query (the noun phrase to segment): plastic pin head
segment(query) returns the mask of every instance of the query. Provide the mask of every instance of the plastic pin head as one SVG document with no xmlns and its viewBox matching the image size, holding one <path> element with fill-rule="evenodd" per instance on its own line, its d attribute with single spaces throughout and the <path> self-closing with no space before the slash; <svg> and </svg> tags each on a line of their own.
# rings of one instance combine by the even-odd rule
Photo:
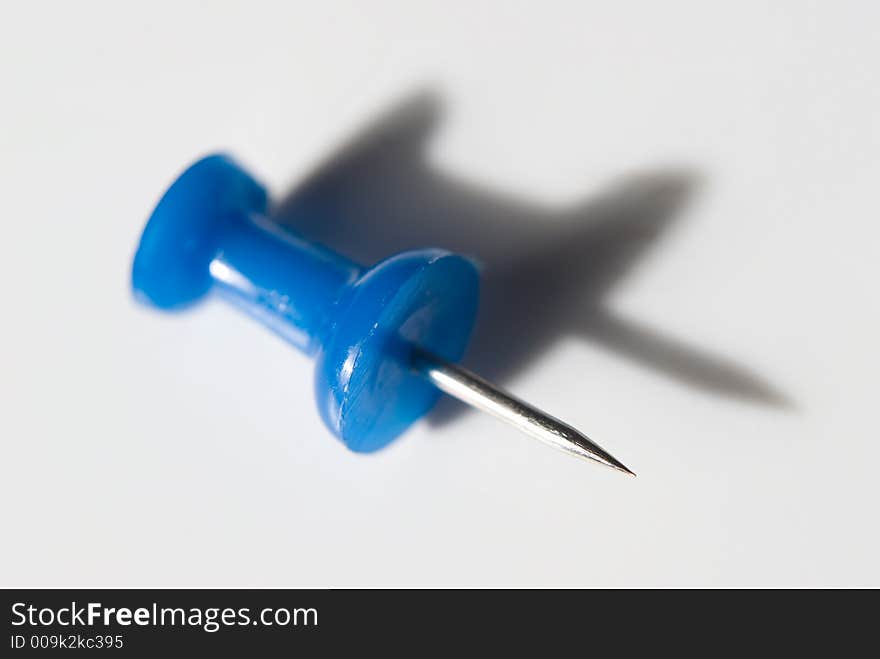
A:
<svg viewBox="0 0 880 659">
<path fill-rule="evenodd" d="M 154 210 L 143 232 L 132 268 L 132 288 L 142 301 L 167 310 L 179 308 L 198 300 L 210 290 L 212 283 L 209 266 L 218 249 L 217 239 L 219 230 L 226 218 L 265 212 L 268 199 L 264 188 L 227 156 L 219 154 L 204 158 L 191 166 L 169 187 Z"/>
<path fill-rule="evenodd" d="M 227 156 L 213 155 L 196 162 L 173 183 L 150 216 L 134 259 L 131 282 L 137 299 L 164 310 L 184 309 L 211 291 L 241 309 L 308 354 L 317 355 L 316 396 L 323 421 L 353 451 L 374 451 L 386 445 L 433 406 L 441 392 L 409 367 L 408 345 L 418 346 L 454 361 L 462 358 L 477 311 L 478 275 L 472 261 L 440 249 L 417 250 L 393 256 L 367 269 L 270 222 L 264 215 L 267 203 L 265 190 L 244 170 Z"/>
</svg>

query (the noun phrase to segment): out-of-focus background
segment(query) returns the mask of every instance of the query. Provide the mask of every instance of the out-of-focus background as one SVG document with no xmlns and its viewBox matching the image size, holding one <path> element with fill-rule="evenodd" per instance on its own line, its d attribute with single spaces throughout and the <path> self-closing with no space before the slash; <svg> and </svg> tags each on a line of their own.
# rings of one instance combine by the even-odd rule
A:
<svg viewBox="0 0 880 659">
<path fill-rule="evenodd" d="M 494 585 L 880 585 L 877 427 L 880 132 L 880 5 L 873 2 L 175 2 L 5 2 L 0 10 L 0 288 L 4 305 L 0 349 L 0 583 L 7 585 L 223 585 L 227 586 Z M 593 436 L 640 475 L 633 480 L 554 452 L 486 416 L 446 403 L 390 448 L 371 457 L 351 454 L 324 429 L 313 405 L 311 362 L 223 304 L 209 303 L 188 314 L 166 317 L 134 305 L 129 292 L 129 264 L 145 219 L 167 184 L 192 158 L 219 148 L 233 152 L 267 182 L 277 201 L 275 218 L 366 262 L 409 246 L 442 245 L 469 253 L 484 262 L 484 309 L 467 364 Z"/>
</svg>

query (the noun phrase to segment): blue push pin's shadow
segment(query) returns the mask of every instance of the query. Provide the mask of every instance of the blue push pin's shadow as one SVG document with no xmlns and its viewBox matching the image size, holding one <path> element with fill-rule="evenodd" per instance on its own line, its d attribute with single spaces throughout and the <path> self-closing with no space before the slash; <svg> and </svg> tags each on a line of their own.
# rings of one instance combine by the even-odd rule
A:
<svg viewBox="0 0 880 659">
<path fill-rule="evenodd" d="M 753 370 L 618 315 L 605 302 L 617 283 L 634 269 L 642 255 L 665 234 L 696 187 L 697 177 L 689 171 L 663 170 L 630 179 L 581 204 L 560 211 L 485 188 L 429 166 L 424 148 L 440 116 L 440 103 L 434 95 L 422 94 L 406 100 L 354 139 L 281 201 L 273 218 L 361 263 L 374 263 L 393 253 L 431 244 L 476 258 L 482 264 L 481 304 L 476 331 L 464 362 L 499 384 L 526 367 L 560 338 L 573 335 L 598 345 L 695 389 L 758 404 L 789 407 L 784 395 Z M 442 406 L 428 418 L 440 423 L 461 407 Z"/>
</svg>

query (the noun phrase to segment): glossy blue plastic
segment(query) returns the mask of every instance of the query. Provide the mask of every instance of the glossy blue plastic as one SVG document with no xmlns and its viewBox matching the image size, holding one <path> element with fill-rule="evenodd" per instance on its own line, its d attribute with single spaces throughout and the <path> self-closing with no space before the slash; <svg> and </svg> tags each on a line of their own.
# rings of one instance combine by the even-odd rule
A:
<svg viewBox="0 0 880 659">
<path fill-rule="evenodd" d="M 153 212 L 144 231 L 132 267 L 132 286 L 137 299 L 164 310 L 182 309 L 215 292 L 305 352 L 317 356 L 316 397 L 324 423 L 353 451 L 370 452 L 385 446 L 432 407 L 440 393 L 410 367 L 410 351 L 417 346 L 452 362 L 462 358 L 477 311 L 478 273 L 471 261 L 443 250 L 429 249 L 401 253 L 367 269 L 270 221 L 266 216 L 267 196 L 264 189 L 230 157 L 215 154 L 195 162 L 170 187 Z"/>
</svg>

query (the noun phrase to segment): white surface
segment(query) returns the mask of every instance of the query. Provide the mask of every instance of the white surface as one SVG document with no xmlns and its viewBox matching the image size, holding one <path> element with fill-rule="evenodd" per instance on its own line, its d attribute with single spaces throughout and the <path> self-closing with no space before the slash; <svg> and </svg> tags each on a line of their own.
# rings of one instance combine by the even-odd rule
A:
<svg viewBox="0 0 880 659">
<path fill-rule="evenodd" d="M 880 123 L 880 5 L 867 1 L 827 3 L 434 2 L 140 3 L 5 3 L 0 11 L 0 292 L 4 303 L 0 379 L 0 584 L 18 585 L 880 585 L 877 428 Z M 699 172 L 704 184 L 682 220 L 608 299 L 616 312 L 753 369 L 794 402 L 790 411 L 733 400 L 690 388 L 576 338 L 562 340 L 505 385 L 587 432 L 640 474 L 635 480 L 573 460 L 473 412 L 440 427 L 421 423 L 390 449 L 369 457 L 350 454 L 323 429 L 313 405 L 309 360 L 217 303 L 174 318 L 135 307 L 128 294 L 128 265 L 146 214 L 172 176 L 198 153 L 225 147 L 249 163 L 280 194 L 366 122 L 426 83 L 439 90 L 448 108 L 430 148 L 432 165 L 463 179 L 551 207 L 579 203 L 631 172 L 674 164 Z"/>
</svg>

